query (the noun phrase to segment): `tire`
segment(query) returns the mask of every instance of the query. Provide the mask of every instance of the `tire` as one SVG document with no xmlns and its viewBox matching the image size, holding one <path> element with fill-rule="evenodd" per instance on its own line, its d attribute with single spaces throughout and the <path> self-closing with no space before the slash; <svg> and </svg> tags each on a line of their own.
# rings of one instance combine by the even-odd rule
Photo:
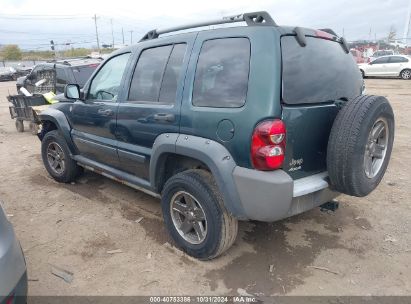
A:
<svg viewBox="0 0 411 304">
<path fill-rule="evenodd" d="M 20 133 L 24 132 L 24 125 L 23 120 L 19 119 L 16 119 L 15 124 L 15 125 L 17 132 L 21 132 Z"/>
<path fill-rule="evenodd" d="M 334 190 L 353 196 L 362 197 L 367 195 L 377 187 L 383 177 L 389 162 L 394 139 L 394 116 L 393 111 L 387 99 L 381 96 L 375 96 L 361 95 L 351 100 L 341 109 L 336 118 L 332 127 L 328 144 L 327 153 L 327 167 L 331 185 Z"/>
<path fill-rule="evenodd" d="M 188 254 L 200 260 L 209 260 L 215 258 L 223 253 L 232 246 L 236 238 L 238 230 L 238 221 L 231 215 L 227 211 L 224 207 L 222 198 L 220 193 L 211 174 L 204 170 L 195 169 L 182 172 L 171 177 L 166 183 L 163 189 L 161 202 L 164 221 L 167 229 L 171 237 L 174 241 L 176 245 Z M 198 218 L 204 218 L 201 225 L 204 233 L 200 234 L 194 229 L 195 223 L 192 228 L 187 229 L 187 233 L 183 232 L 184 227 L 183 223 L 189 220 L 189 215 L 182 215 L 181 211 L 181 205 L 188 207 L 193 200 L 196 207 L 194 215 L 198 213 L 201 214 Z M 178 202 L 180 207 L 176 207 Z"/>
<path fill-rule="evenodd" d="M 405 70 L 401 71 L 400 76 L 402 79 L 406 80 L 410 80 L 411 78 L 411 70 L 409 69 L 403 69 Z"/>
<path fill-rule="evenodd" d="M 38 133 L 38 125 L 36 123 L 32 122 L 30 122 L 30 130 L 33 135 L 37 135 Z"/>
<path fill-rule="evenodd" d="M 82 172 L 82 168 L 71 158 L 69 149 L 65 140 L 56 129 L 47 133 L 44 137 L 41 144 L 41 149 L 43 162 L 46 169 L 51 176 L 57 181 L 63 183 L 69 183 L 75 180 L 78 175 Z M 57 161 L 62 163 L 62 165 L 58 165 L 55 167 L 53 167 L 53 161 L 58 157 Z"/>
</svg>

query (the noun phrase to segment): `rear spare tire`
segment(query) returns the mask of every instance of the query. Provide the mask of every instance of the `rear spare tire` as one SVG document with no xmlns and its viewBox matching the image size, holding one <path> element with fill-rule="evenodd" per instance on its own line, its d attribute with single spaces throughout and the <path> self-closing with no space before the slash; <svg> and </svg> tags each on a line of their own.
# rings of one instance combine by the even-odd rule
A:
<svg viewBox="0 0 411 304">
<path fill-rule="evenodd" d="M 332 188 L 337 191 L 350 195 L 360 197 L 366 196 L 377 187 L 383 177 L 389 162 L 393 144 L 394 136 L 394 115 L 391 106 L 386 98 L 381 96 L 375 96 L 361 95 L 347 102 L 337 115 L 331 130 L 327 151 L 327 168 Z"/>
</svg>

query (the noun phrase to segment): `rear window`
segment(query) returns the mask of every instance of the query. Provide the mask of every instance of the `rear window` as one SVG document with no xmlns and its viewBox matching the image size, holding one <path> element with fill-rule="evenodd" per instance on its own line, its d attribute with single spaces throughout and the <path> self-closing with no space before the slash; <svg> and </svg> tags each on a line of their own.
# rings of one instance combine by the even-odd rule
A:
<svg viewBox="0 0 411 304">
<path fill-rule="evenodd" d="M 306 47 L 301 47 L 296 40 L 295 36 L 284 36 L 281 40 L 283 67 L 283 102 L 289 104 L 298 104 L 321 103 L 328 102 L 343 98 L 353 98 L 361 93 L 362 79 L 358 68 L 353 58 L 350 54 L 346 54 L 342 47 L 338 42 L 312 37 L 306 37 L 307 43 Z"/>
<path fill-rule="evenodd" d="M 85 66 L 73 67 L 72 70 L 77 83 L 81 87 L 83 87 L 94 71 L 98 66 L 98 64 L 90 64 L 92 65 Z"/>
</svg>

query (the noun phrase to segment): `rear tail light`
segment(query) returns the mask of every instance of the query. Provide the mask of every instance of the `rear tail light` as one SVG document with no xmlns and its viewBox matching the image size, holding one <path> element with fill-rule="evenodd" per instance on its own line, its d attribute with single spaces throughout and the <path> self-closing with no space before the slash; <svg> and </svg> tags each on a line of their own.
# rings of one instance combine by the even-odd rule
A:
<svg viewBox="0 0 411 304">
<path fill-rule="evenodd" d="M 12 295 L 8 298 L 7 299 L 4 303 L 7 304 L 13 304 L 14 302 L 15 297 L 16 296 Z"/>
<path fill-rule="evenodd" d="M 251 147 L 251 157 L 254 168 L 261 170 L 272 170 L 281 168 L 284 162 L 286 129 L 284 122 L 278 119 L 261 122 L 258 124 L 253 133 Z"/>
</svg>

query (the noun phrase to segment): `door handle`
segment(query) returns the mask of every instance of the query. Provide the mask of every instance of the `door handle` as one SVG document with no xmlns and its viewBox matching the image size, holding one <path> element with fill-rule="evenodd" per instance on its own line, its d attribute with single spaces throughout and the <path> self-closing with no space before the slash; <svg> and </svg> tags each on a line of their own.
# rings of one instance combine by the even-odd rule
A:
<svg viewBox="0 0 411 304">
<path fill-rule="evenodd" d="M 155 121 L 174 122 L 175 118 L 174 114 L 159 113 L 154 115 L 153 117 Z"/>
<path fill-rule="evenodd" d="M 97 113 L 103 116 L 109 116 L 113 115 L 114 112 L 112 110 L 108 109 L 100 109 L 96 112 L 99 112 Z"/>
</svg>

